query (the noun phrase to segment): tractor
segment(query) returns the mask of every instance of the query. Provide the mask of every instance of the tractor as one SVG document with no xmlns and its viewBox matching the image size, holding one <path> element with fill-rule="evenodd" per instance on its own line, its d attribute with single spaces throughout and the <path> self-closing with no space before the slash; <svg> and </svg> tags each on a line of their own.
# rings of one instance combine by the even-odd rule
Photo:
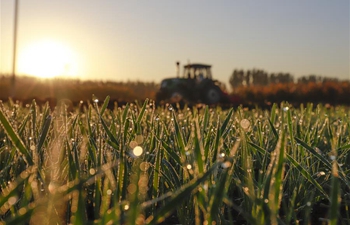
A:
<svg viewBox="0 0 350 225">
<path fill-rule="evenodd" d="M 184 65 L 183 76 L 180 76 L 180 71 L 179 69 L 180 65 L 177 61 L 177 78 L 167 78 L 161 81 L 160 90 L 156 94 L 156 101 L 159 103 L 176 103 L 180 102 L 190 104 L 196 104 L 200 103 L 210 105 L 224 104 L 231 103 L 231 100 L 229 96 L 224 90 L 224 86 L 218 81 L 212 79 L 211 69 L 211 65 L 196 63 Z"/>
</svg>

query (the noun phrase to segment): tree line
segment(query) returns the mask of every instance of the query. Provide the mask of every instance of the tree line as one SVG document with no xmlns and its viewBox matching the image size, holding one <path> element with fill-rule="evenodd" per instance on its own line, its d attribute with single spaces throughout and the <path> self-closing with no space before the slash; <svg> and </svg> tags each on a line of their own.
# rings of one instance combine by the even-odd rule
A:
<svg viewBox="0 0 350 225">
<path fill-rule="evenodd" d="M 342 81 L 335 78 L 324 78 L 314 75 L 302 77 L 295 82 L 293 77 L 288 73 L 269 74 L 262 70 L 253 70 L 247 71 L 235 70 L 229 79 L 232 89 L 230 95 L 243 105 L 255 106 L 253 105 L 266 106 L 272 103 L 277 103 L 285 101 L 295 104 L 307 103 L 307 102 L 337 105 L 350 105 L 350 81 Z M 24 104 L 30 103 L 34 98 L 38 102 L 44 103 L 49 102 L 50 106 L 54 107 L 60 101 L 68 102 L 72 105 L 78 105 L 83 102 L 91 101 L 93 95 L 100 100 L 104 99 L 108 94 L 112 101 L 122 105 L 128 102 L 142 101 L 146 99 L 155 99 L 156 94 L 160 87 L 159 83 L 152 82 L 132 81 L 127 82 L 103 81 L 87 81 L 55 78 L 53 79 L 43 79 L 31 77 L 17 76 L 15 90 L 12 90 L 11 80 L 11 76 L 7 75 L 0 75 L 0 100 L 5 101 L 9 100 L 9 93 L 15 93 L 14 100 L 18 100 Z"/>
<path fill-rule="evenodd" d="M 248 87 L 251 86 L 266 86 L 266 85 L 282 83 L 282 84 L 291 83 L 301 83 L 306 84 L 311 82 L 316 83 L 336 82 L 340 82 L 338 78 L 329 78 L 315 75 L 303 76 L 299 78 L 295 81 L 293 76 L 289 73 L 281 73 L 283 72 L 275 73 L 267 73 L 266 71 L 258 69 L 248 70 L 247 71 L 235 69 L 229 79 L 229 83 L 233 90 L 239 87 L 244 86 Z"/>
</svg>

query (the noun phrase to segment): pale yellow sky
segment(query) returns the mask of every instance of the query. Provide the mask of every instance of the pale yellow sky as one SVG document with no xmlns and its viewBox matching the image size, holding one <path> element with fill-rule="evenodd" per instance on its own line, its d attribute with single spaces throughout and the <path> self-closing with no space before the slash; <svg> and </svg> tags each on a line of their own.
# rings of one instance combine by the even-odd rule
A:
<svg viewBox="0 0 350 225">
<path fill-rule="evenodd" d="M 257 1 L 146 1 L 139 2 L 127 1 L 66 1 L 20 0 L 18 39 L 18 73 L 35 73 L 47 76 L 64 75 L 82 79 L 113 80 L 117 81 L 136 80 L 157 82 L 176 73 L 175 62 L 180 61 L 183 65 L 189 61 L 212 64 L 214 77 L 223 82 L 227 82 L 234 69 L 262 69 L 268 72 L 289 72 L 296 77 L 311 74 L 350 80 L 349 69 L 349 1 L 335 1 L 319 0 L 282 2 L 277 0 Z M 1 0 L 1 48 L 0 73 L 11 73 L 12 59 L 13 18 L 13 0 Z"/>
</svg>

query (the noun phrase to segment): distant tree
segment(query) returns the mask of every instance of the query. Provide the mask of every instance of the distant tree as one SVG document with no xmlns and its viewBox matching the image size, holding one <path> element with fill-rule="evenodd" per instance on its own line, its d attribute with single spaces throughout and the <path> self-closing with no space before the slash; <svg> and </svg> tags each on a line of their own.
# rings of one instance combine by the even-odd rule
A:
<svg viewBox="0 0 350 225">
<path fill-rule="evenodd" d="M 270 76 L 269 81 L 270 84 L 274 84 L 278 83 L 277 77 L 273 72 Z"/>
<path fill-rule="evenodd" d="M 234 91 L 237 87 L 239 87 L 243 85 L 244 71 L 242 70 L 234 70 L 232 75 L 231 76 L 229 80 L 230 85 Z"/>
<path fill-rule="evenodd" d="M 268 75 L 265 71 L 261 70 L 253 70 L 252 73 L 252 84 L 254 85 L 258 85 L 263 86 L 268 85 Z"/>
</svg>

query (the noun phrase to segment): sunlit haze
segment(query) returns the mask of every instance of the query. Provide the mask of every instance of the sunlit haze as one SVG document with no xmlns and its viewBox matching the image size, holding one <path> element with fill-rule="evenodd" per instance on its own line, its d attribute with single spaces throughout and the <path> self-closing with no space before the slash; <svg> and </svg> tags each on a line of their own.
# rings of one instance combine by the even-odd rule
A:
<svg viewBox="0 0 350 225">
<path fill-rule="evenodd" d="M 279 72 L 288 72 L 297 77 L 311 74 L 342 79 L 350 79 L 349 70 L 349 0 L 340 0 L 280 1 L 276 0 L 256 1 L 138 1 L 98 1 L 88 0 L 66 1 L 25 0 L 19 2 L 17 65 L 17 73 L 46 77 L 62 76 L 83 79 L 125 81 L 129 80 L 152 81 L 158 82 L 162 79 L 176 75 L 175 61 L 179 61 L 183 65 L 189 62 L 199 62 L 213 65 L 213 77 L 227 83 L 234 69 L 262 69 L 270 73 Z M 14 0 L 1 0 L 1 46 L 0 73 L 11 73 L 12 69 Z"/>
<path fill-rule="evenodd" d="M 18 70 L 17 70 L 19 74 L 26 74 L 43 78 L 50 78 L 58 76 L 69 77 L 76 77 L 78 69 L 78 63 L 75 56 L 70 49 L 63 45 L 57 42 L 50 40 L 41 40 L 28 46 L 21 51 L 18 60 Z"/>
</svg>

